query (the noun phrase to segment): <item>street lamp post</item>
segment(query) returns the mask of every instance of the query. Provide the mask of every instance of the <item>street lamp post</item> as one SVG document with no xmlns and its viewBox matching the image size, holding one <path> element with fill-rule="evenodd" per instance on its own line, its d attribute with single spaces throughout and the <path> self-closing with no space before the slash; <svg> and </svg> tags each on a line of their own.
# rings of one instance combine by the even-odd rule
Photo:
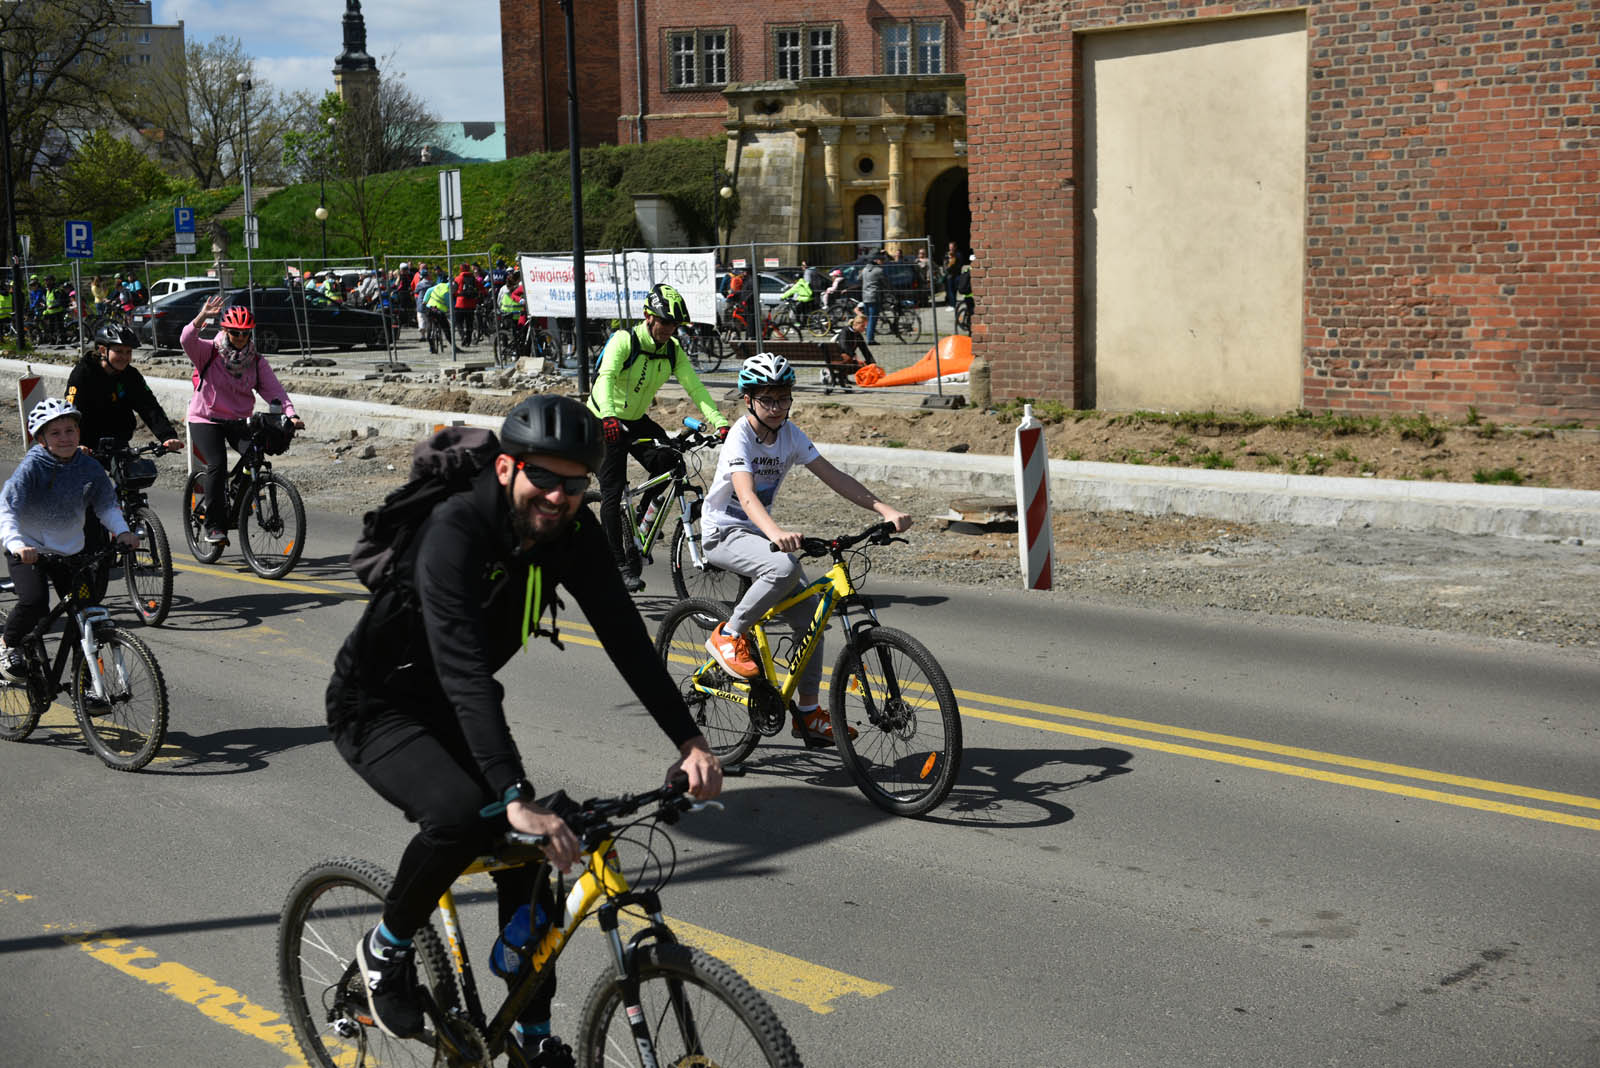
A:
<svg viewBox="0 0 1600 1068">
<path fill-rule="evenodd" d="M 256 234 L 256 230 L 251 191 L 251 168 L 249 142 L 248 93 L 252 84 L 247 73 L 242 71 L 235 76 L 240 87 L 241 99 L 241 120 L 243 140 L 242 176 L 245 202 L 244 241 L 247 272 L 247 288 L 248 300 L 253 316 L 254 310 L 253 267 L 250 254 L 252 239 Z"/>
<path fill-rule="evenodd" d="M 323 141 L 322 150 L 319 154 L 319 205 L 314 213 L 321 226 L 321 257 L 324 269 L 328 261 L 327 244 L 327 230 L 326 221 L 330 214 L 326 206 L 325 195 L 325 176 L 327 156 L 333 129 L 337 120 L 332 116 L 328 116 L 327 123 L 329 130 L 328 136 Z"/>
</svg>

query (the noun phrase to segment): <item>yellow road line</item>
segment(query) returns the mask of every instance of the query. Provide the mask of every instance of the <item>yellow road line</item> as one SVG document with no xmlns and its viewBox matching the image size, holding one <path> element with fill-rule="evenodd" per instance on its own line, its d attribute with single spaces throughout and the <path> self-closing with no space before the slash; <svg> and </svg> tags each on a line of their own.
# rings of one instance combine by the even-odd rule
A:
<svg viewBox="0 0 1600 1068">
<path fill-rule="evenodd" d="M 173 564 L 174 570 L 213 578 L 243 582 L 281 590 L 288 589 L 366 597 L 369 592 L 359 582 L 342 580 L 319 580 L 313 581 L 295 577 L 293 573 L 281 579 L 266 579 L 249 572 L 224 569 L 218 565 L 204 565 L 180 563 L 175 560 Z"/>
<path fill-rule="evenodd" d="M 38 725 L 39 729 L 47 729 L 81 734 L 81 727 L 72 708 L 59 702 L 53 702 L 41 715 Z M 165 740 L 162 746 L 152 758 L 150 764 L 167 763 L 196 759 L 197 755 Z"/>
<path fill-rule="evenodd" d="M 819 1015 L 834 1012 L 833 1001 L 848 996 L 871 998 L 890 991 L 893 987 L 858 977 L 737 939 L 675 919 L 668 919 L 669 927 L 686 944 L 701 949 L 731 966 L 755 988 L 796 1003 Z M 621 924 L 631 932 L 644 926 L 643 919 L 623 913 L 620 917 Z"/>
<path fill-rule="evenodd" d="M 1504 783 L 1269 742 L 1022 700 L 957 690 L 957 698 L 975 700 L 981 703 L 1150 732 L 1226 746 L 1449 785 L 1572 806 L 1600 809 L 1600 798 L 1596 798 Z"/>
<path fill-rule="evenodd" d="M 1363 789 L 1593 830 L 1600 830 L 1600 819 L 1569 814 L 1366 778 L 1315 768 L 1310 768 L 1236 754 L 1001 713 L 969 709 L 962 712 L 966 716 L 1072 735 L 1107 742 L 1229 764 Z"/>
</svg>

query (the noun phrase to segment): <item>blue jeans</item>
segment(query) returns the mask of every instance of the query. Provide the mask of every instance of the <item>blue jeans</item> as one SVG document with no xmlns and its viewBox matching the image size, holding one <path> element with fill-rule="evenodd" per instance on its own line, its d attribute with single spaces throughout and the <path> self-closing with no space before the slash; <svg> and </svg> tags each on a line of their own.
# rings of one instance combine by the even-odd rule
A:
<svg viewBox="0 0 1600 1068">
<path fill-rule="evenodd" d="M 866 305 L 867 321 L 864 340 L 869 344 L 875 342 L 875 329 L 879 311 L 878 301 L 872 301 Z"/>
</svg>

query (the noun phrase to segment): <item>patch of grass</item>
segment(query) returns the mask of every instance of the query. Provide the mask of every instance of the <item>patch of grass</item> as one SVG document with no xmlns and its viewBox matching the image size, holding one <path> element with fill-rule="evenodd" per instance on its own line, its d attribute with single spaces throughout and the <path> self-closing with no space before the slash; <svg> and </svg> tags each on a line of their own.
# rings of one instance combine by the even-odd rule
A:
<svg viewBox="0 0 1600 1068">
<path fill-rule="evenodd" d="M 1403 440 L 1416 440 L 1429 447 L 1436 446 L 1444 441 L 1446 428 L 1443 424 L 1436 423 L 1425 413 L 1416 413 L 1410 416 L 1393 416 L 1390 421 L 1392 426 Z"/>
<path fill-rule="evenodd" d="M 1377 470 L 1377 465 L 1370 461 L 1361 461 L 1358 467 L 1358 471 L 1363 474 L 1375 474 Z"/>
<path fill-rule="evenodd" d="M 1064 458 L 1069 461 L 1074 462 L 1082 461 L 1084 455 L 1082 451 L 1077 449 L 1068 450 Z"/>
<path fill-rule="evenodd" d="M 890 448 L 907 448 L 907 442 L 901 440 L 889 439 L 884 442 L 885 447 Z"/>
<path fill-rule="evenodd" d="M 1331 458 L 1336 461 L 1343 462 L 1355 463 L 1359 462 L 1359 458 L 1345 445 L 1340 445 L 1332 451 Z"/>
<path fill-rule="evenodd" d="M 995 409 L 995 417 L 1001 423 L 1016 424 L 1022 419 L 1025 405 L 1032 404 L 1034 416 L 1046 425 L 1058 424 L 1072 418 L 1075 422 L 1098 415 L 1096 411 L 1071 409 L 1059 401 L 1018 397 L 998 405 Z"/>
<path fill-rule="evenodd" d="M 1500 427 L 1496 423 L 1489 421 L 1477 426 L 1476 432 L 1480 438 L 1488 440 L 1497 437 L 1500 431 Z"/>
<path fill-rule="evenodd" d="M 1174 447 L 1184 448 L 1189 447 L 1192 443 L 1192 439 L 1187 435 L 1179 435 L 1174 438 L 1173 443 Z"/>
<path fill-rule="evenodd" d="M 1417 474 L 1420 479 L 1431 480 L 1444 476 L 1447 472 L 1442 469 L 1430 467 L 1423 467 L 1418 470 Z"/>
<path fill-rule="evenodd" d="M 1208 469 L 1234 469 L 1235 463 L 1232 458 L 1215 450 L 1197 455 L 1194 460 L 1201 466 Z"/>
<path fill-rule="evenodd" d="M 1261 466 L 1281 466 L 1285 463 L 1283 459 L 1279 454 L 1269 452 L 1259 454 L 1255 457 L 1257 464 Z"/>
<path fill-rule="evenodd" d="M 1328 457 L 1319 453 L 1307 453 L 1304 458 L 1306 473 L 1313 475 L 1323 474 L 1327 469 L 1330 463 Z"/>
<path fill-rule="evenodd" d="M 1150 462 L 1146 454 L 1141 450 L 1124 447 L 1115 451 L 1112 455 L 1112 462 L 1144 465 Z"/>
<path fill-rule="evenodd" d="M 1519 485 L 1524 483 L 1525 477 L 1514 468 L 1507 468 L 1489 469 L 1479 468 L 1474 471 L 1473 476 L 1474 482 L 1482 484 L 1496 484 Z"/>
</svg>

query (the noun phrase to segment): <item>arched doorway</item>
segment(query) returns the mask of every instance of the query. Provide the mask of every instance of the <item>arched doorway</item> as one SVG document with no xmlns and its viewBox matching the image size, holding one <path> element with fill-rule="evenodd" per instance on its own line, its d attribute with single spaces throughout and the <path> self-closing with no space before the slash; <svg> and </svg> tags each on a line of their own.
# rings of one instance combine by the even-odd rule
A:
<svg viewBox="0 0 1600 1068">
<path fill-rule="evenodd" d="M 935 259 L 941 259 L 949 242 L 954 241 L 960 250 L 966 251 L 971 249 L 971 216 L 968 198 L 968 172 L 965 168 L 955 167 L 941 173 L 929 186 L 924 205 L 928 232 L 933 241 Z"/>
</svg>

